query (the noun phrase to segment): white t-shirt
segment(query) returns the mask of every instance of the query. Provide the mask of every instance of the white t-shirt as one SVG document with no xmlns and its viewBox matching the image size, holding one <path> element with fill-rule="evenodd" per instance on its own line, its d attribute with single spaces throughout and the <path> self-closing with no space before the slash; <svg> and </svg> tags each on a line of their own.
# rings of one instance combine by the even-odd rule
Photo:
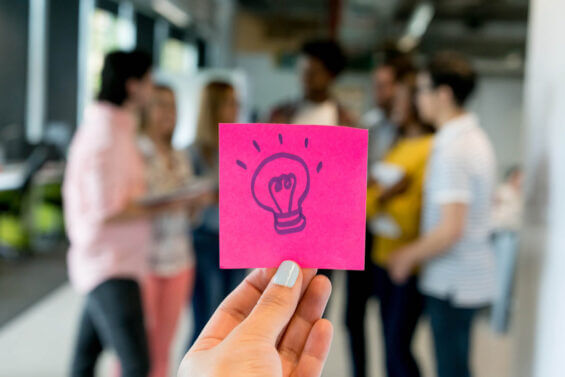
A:
<svg viewBox="0 0 565 377">
<path fill-rule="evenodd" d="M 316 103 L 308 101 L 304 101 L 299 107 L 291 122 L 297 124 L 329 125 L 338 125 L 338 110 L 335 101 L 327 100 L 320 103 Z"/>
<path fill-rule="evenodd" d="M 424 199 L 422 215 L 422 232 L 427 233 L 436 227 L 441 219 L 441 206 L 450 203 L 467 203 L 468 209 L 464 232 L 460 240 L 447 251 L 423 265 L 420 280 L 420 288 L 424 294 L 441 299 L 450 300 L 457 307 L 476 307 L 489 303 L 495 296 L 495 263 L 490 241 L 491 225 L 490 218 L 492 211 L 496 164 L 494 152 L 487 135 L 479 126 L 476 118 L 470 114 L 464 114 L 445 125 L 437 134 L 428 165 L 424 191 Z"/>
</svg>

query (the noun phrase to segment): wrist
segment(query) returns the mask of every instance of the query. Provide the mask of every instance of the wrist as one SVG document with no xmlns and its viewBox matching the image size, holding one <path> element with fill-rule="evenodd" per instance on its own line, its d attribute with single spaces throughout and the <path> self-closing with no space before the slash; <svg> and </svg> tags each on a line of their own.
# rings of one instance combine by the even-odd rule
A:
<svg viewBox="0 0 565 377">
<path fill-rule="evenodd" d="M 422 257 L 418 248 L 416 243 L 416 245 L 412 245 L 406 249 L 405 253 L 407 258 L 411 264 L 415 266 L 416 265 L 420 264 L 422 260 Z"/>
</svg>

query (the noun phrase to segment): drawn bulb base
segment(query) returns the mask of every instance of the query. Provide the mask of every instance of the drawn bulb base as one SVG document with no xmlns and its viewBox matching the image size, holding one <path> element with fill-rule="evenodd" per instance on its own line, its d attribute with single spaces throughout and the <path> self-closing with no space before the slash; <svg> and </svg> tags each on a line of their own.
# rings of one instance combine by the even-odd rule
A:
<svg viewBox="0 0 565 377">
<path fill-rule="evenodd" d="M 302 208 L 288 213 L 274 213 L 274 217 L 275 225 L 274 223 L 275 231 L 279 234 L 287 234 L 299 232 L 305 228 L 306 224 L 306 219 L 302 212 Z"/>
</svg>

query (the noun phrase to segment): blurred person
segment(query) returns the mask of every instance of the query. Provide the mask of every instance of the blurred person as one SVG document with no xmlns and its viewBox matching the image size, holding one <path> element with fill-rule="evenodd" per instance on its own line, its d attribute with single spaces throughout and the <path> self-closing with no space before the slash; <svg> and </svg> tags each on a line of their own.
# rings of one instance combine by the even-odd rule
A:
<svg viewBox="0 0 565 377">
<path fill-rule="evenodd" d="M 369 134 L 368 153 L 368 168 L 370 169 L 379 163 L 388 152 L 399 136 L 399 130 L 391 119 L 399 77 L 407 76 L 413 68 L 410 56 L 395 54 L 385 59 L 383 63 L 376 68 L 373 74 L 374 94 L 376 100 L 375 107 L 363 116 L 360 123 L 361 127 L 368 129 Z M 365 271 L 346 271 L 346 305 L 345 322 L 348 331 L 353 370 L 353 376 L 362 377 L 366 375 L 367 361 L 366 352 L 365 321 L 366 309 L 369 298 L 375 295 L 373 262 L 370 255 L 374 247 L 375 238 L 368 226 L 366 230 L 365 257 Z"/>
<path fill-rule="evenodd" d="M 523 204 L 522 194 L 523 176 L 523 170 L 518 166 L 514 166 L 506 172 L 504 181 L 497 189 L 495 195 L 495 199 L 492 218 L 493 222 L 493 230 L 495 234 L 507 231 L 516 234 L 520 229 L 522 220 Z"/>
<path fill-rule="evenodd" d="M 354 120 L 350 113 L 332 96 L 332 87 L 335 81 L 346 65 L 346 58 L 340 46 L 332 40 L 313 40 L 307 42 L 302 46 L 299 61 L 299 67 L 303 94 L 302 98 L 277 106 L 270 115 L 269 122 L 274 123 L 299 124 L 332 125 L 353 126 Z"/>
<path fill-rule="evenodd" d="M 416 98 L 415 72 L 406 72 L 396 85 L 391 119 L 398 129 L 398 136 L 397 140 L 381 162 L 372 171 L 375 182 L 369 185 L 367 196 L 367 215 L 372 232 L 375 236 L 372 251 L 374 282 L 374 291 L 379 300 L 385 350 L 387 376 L 392 377 L 400 376 L 411 377 L 420 377 L 419 369 L 411 349 L 413 335 L 423 308 L 423 298 L 417 287 L 417 276 L 414 270 L 404 283 L 394 283 L 386 269 L 388 261 L 394 252 L 418 238 L 419 234 L 424 176 L 432 144 L 432 128 L 423 122 L 418 116 L 415 102 Z"/>
<path fill-rule="evenodd" d="M 355 121 L 350 112 L 333 97 L 332 90 L 335 81 L 345 68 L 347 61 L 343 51 L 338 43 L 330 39 L 309 40 L 303 44 L 298 64 L 299 68 L 302 87 L 303 97 L 276 107 L 271 113 L 269 122 L 274 123 L 323 125 L 332 126 L 338 125 L 345 126 L 354 126 Z M 319 272 L 331 278 L 331 270 L 322 270 Z"/>
<path fill-rule="evenodd" d="M 256 269 L 220 305 L 193 346 L 184 357 L 178 373 L 178 377 L 211 377 L 220 376 L 243 377 L 288 377 L 297 376 L 320 377 L 329 352 L 333 333 L 332 324 L 327 320 L 321 318 L 331 292 L 331 284 L 325 276 L 316 275 L 316 269 L 302 269 L 293 261 L 283 261 L 278 269 Z"/>
<path fill-rule="evenodd" d="M 443 52 L 434 56 L 418 76 L 418 107 L 420 115 L 438 129 L 429 163 L 425 182 L 422 221 L 422 236 L 417 240 L 393 253 L 389 262 L 389 273 L 397 284 L 406 283 L 417 265 L 422 265 L 419 287 L 426 298 L 426 312 L 430 319 L 435 348 L 437 377 L 468 377 L 472 375 L 469 360 L 472 322 L 478 310 L 491 302 L 495 292 L 494 260 L 489 239 L 491 211 L 496 162 L 492 146 L 486 134 L 481 128 L 476 117 L 465 110 L 465 104 L 475 87 L 476 75 L 472 66 L 464 57 L 452 52 Z"/>
<path fill-rule="evenodd" d="M 245 270 L 219 268 L 219 218 L 218 195 L 216 190 L 215 200 L 201 210 L 199 218 L 194 225 L 193 236 L 194 249 L 196 256 L 196 273 L 192 305 L 194 316 L 194 334 L 189 344 L 193 343 L 221 301 L 241 282 L 245 275 Z M 218 123 L 232 123 L 237 121 L 239 108 L 237 94 L 234 87 L 229 83 L 217 81 L 211 81 L 203 88 L 195 142 L 189 148 L 190 159 L 193 165 L 194 175 L 204 177 L 211 177 L 217 181 L 218 177 Z"/>
<path fill-rule="evenodd" d="M 523 213 L 522 183 L 523 177 L 522 168 L 515 166 L 507 172 L 505 180 L 498 188 L 496 192 L 493 213 L 493 233 L 492 238 L 496 259 L 497 281 L 497 296 L 492 309 L 491 326 L 497 333 L 505 333 L 508 329 L 510 307 L 518 247 L 518 237 L 521 226 Z"/>
<path fill-rule="evenodd" d="M 187 209 L 181 207 L 174 210 L 164 212 L 153 218 L 152 227 L 153 240 L 149 254 L 149 273 L 143 284 L 143 293 L 151 366 L 150 377 L 164 377 L 169 376 L 170 349 L 182 309 L 192 293 L 194 278 L 194 253 L 192 247 L 192 240 L 186 230 L 190 227 Z M 149 105 L 144 114 L 142 126 L 143 134 L 139 141 L 146 161 L 147 171 L 146 178 L 149 195 L 165 194 L 181 188 L 187 184 L 193 175 L 192 167 L 185 152 L 173 150 L 172 138 L 176 123 L 176 102 L 173 90 L 168 86 L 156 85 Z"/>
<path fill-rule="evenodd" d="M 149 211 L 135 203 L 146 192 L 143 160 L 136 144 L 136 133 L 139 114 L 148 102 L 152 92 L 151 57 L 145 53 L 116 51 L 106 55 L 101 76 L 101 88 L 96 102 L 85 111 L 83 123 L 78 129 L 71 144 L 64 183 L 64 200 L 67 232 L 70 242 L 68 257 L 69 276 L 73 286 L 86 297 L 71 369 L 71 376 L 93 376 L 97 358 L 105 347 L 114 349 L 119 359 L 123 377 L 147 376 L 149 371 L 149 357 L 143 315 L 140 283 L 146 271 L 146 253 L 150 240 Z"/>
<path fill-rule="evenodd" d="M 406 75 L 414 69 L 410 55 L 395 53 L 385 59 L 385 61 L 375 69 L 372 75 L 373 90 L 375 101 L 374 108 L 365 113 L 360 120 L 361 127 L 369 129 L 369 150 L 368 161 L 369 165 L 380 162 L 396 140 L 398 135 L 398 129 L 391 120 L 396 88 L 398 82 L 398 78 Z"/>
</svg>

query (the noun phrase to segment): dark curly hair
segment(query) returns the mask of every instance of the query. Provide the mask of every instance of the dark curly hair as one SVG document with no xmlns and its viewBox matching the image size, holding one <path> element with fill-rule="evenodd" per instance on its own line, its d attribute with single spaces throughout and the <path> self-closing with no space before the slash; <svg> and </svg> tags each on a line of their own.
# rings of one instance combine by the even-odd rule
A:
<svg viewBox="0 0 565 377">
<path fill-rule="evenodd" d="M 338 43 L 333 40 L 327 39 L 320 39 L 308 41 L 301 47 L 301 53 L 307 56 L 315 58 L 321 61 L 326 68 L 333 76 L 337 76 L 345 69 L 347 61 L 342 49 L 341 48 Z"/>
</svg>

